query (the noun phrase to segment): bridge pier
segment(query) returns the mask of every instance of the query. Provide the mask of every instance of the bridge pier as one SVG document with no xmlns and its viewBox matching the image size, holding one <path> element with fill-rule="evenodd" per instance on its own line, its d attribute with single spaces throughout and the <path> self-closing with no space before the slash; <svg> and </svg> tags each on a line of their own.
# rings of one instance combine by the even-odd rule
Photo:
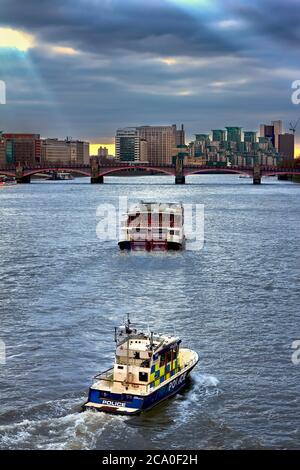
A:
<svg viewBox="0 0 300 470">
<path fill-rule="evenodd" d="M 186 146 L 178 146 L 178 154 L 174 157 L 175 167 L 175 184 L 185 184 L 184 166 L 183 164 L 185 155 L 188 154 L 184 151 L 186 150 Z"/>
<path fill-rule="evenodd" d="M 286 174 L 281 174 L 283 175 L 278 175 L 278 180 L 287 181 L 292 177 Z"/>
<path fill-rule="evenodd" d="M 23 167 L 19 164 L 18 165 L 16 168 L 16 180 L 18 184 L 26 184 L 30 183 L 31 179 L 30 175 L 24 175 L 24 171 Z"/>
<path fill-rule="evenodd" d="M 175 178 L 175 184 L 185 184 L 185 176 L 183 175 L 176 175 Z"/>
<path fill-rule="evenodd" d="M 23 177 L 17 176 L 16 175 L 16 180 L 18 184 L 29 184 L 31 181 L 31 179 L 30 175 L 26 175 L 28 176 L 21 176 Z"/>
<path fill-rule="evenodd" d="M 261 184 L 261 169 L 260 165 L 254 165 L 253 172 L 253 183 L 254 185 L 258 185 Z"/>
<path fill-rule="evenodd" d="M 102 176 L 92 176 L 91 179 L 91 184 L 103 184 L 104 182 L 104 177 Z"/>
<path fill-rule="evenodd" d="M 90 159 L 91 171 L 91 184 L 103 184 L 104 182 L 104 178 L 101 174 L 100 176 L 100 166 L 98 158 L 92 158 Z"/>
</svg>

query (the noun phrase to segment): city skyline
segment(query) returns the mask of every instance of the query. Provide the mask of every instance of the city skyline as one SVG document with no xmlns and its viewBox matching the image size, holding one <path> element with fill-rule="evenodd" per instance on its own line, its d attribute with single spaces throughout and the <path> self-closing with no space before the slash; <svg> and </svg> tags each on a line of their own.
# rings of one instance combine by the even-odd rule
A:
<svg viewBox="0 0 300 470">
<path fill-rule="evenodd" d="M 28 0 L 25 13 L 20 0 L 2 0 L 1 5 L 0 34 L 0 79 L 7 83 L 7 104 L 0 107 L 0 127 L 7 132 L 38 132 L 45 136 L 63 138 L 67 135 L 92 142 L 92 150 L 101 145 L 109 145 L 112 152 L 115 129 L 138 124 L 160 125 L 184 122 L 188 131 L 187 142 L 197 132 L 208 132 L 213 128 L 242 123 L 245 130 L 256 130 L 259 123 L 281 118 L 288 132 L 289 122 L 298 118 L 300 107 L 291 103 L 291 83 L 300 77 L 297 57 L 299 13 L 293 0 L 284 3 L 274 0 L 243 2 L 239 0 L 223 1 L 160 0 L 151 2 L 131 0 L 126 2 L 81 0 L 61 3 L 57 1 L 43 3 L 43 15 L 38 14 L 40 1 Z M 300 152 L 298 137 L 296 155 Z"/>
<path fill-rule="evenodd" d="M 108 155 L 116 156 L 116 152 L 115 143 L 109 143 L 105 142 L 97 143 L 92 143 L 84 140 L 89 143 L 90 155 L 97 155 L 100 147 L 107 149 Z M 241 137 L 243 141 L 246 134 L 250 133 L 251 134 L 255 134 L 257 142 L 261 133 L 261 129 L 262 125 L 261 125 L 255 130 L 245 130 L 241 125 Z M 77 140 L 77 138 L 68 136 L 63 137 L 53 136 L 40 136 L 44 140 L 51 139 L 66 140 L 71 139 Z M 295 147 L 294 145 L 295 152 L 294 157 L 299 159 L 300 155 L 300 148 L 297 144 L 297 142 L 295 139 Z M 199 132 L 193 135 L 194 137 L 184 139 L 186 144 L 193 142 L 194 138 Z M 211 136 L 213 141 L 213 133 L 216 132 L 212 129 L 207 132 L 200 132 L 202 134 L 207 134 Z M 219 128 L 226 133 L 226 126 Z M 282 128 L 282 133 L 288 132 L 288 129 Z M 28 134 L 34 133 L 33 131 Z M 292 131 L 290 131 L 290 129 L 288 133 Z M 115 139 L 115 135 L 113 138 Z M 125 127 L 131 127 L 127 126 Z"/>
<path fill-rule="evenodd" d="M 116 151 L 115 142 L 113 143 L 102 142 L 98 143 L 94 143 L 88 142 L 85 138 L 84 142 L 85 141 L 89 143 L 90 156 L 97 155 L 100 147 L 107 149 L 107 153 L 112 156 L 116 156 Z M 185 143 L 188 144 L 193 142 L 195 137 L 200 134 L 205 134 L 209 135 L 213 139 L 214 132 L 222 131 L 226 134 L 228 127 L 226 126 L 222 126 L 217 131 L 213 129 L 209 131 L 205 132 L 200 129 L 193 137 L 189 137 L 189 133 L 186 133 Z M 259 135 L 265 135 L 261 133 L 263 124 L 259 124 L 255 130 L 245 129 L 243 126 L 239 126 L 241 130 L 241 140 L 243 141 L 245 138 L 245 134 L 255 134 L 255 138 L 258 143 Z M 59 137 L 61 136 L 41 136 L 41 140 L 53 139 L 57 139 L 62 141 L 67 140 L 82 140 L 73 135 L 73 137 L 69 136 Z M 297 144 L 297 141 L 295 140 L 294 150 L 295 148 L 294 158 L 300 158 L 300 148 Z M 282 129 L 279 133 L 291 133 L 291 129 L 285 129 L 283 126 Z M 130 129 L 135 128 L 130 126 L 125 126 L 124 129 L 129 128 Z M 271 121 L 274 122 L 280 122 L 282 126 L 282 121 Z M 115 133 L 119 130 L 116 128 Z M 142 126 L 134 126 L 137 128 Z M 29 132 L 32 134 L 37 132 Z M 115 136 L 112 138 L 115 139 Z"/>
</svg>

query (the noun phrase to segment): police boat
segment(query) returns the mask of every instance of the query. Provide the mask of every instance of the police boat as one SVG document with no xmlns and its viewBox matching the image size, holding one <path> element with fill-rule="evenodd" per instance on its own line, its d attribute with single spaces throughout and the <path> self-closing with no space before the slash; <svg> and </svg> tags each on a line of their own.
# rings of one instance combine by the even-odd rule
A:
<svg viewBox="0 0 300 470">
<path fill-rule="evenodd" d="M 128 415 L 138 414 L 153 407 L 167 398 L 171 397 L 185 387 L 189 375 L 198 362 L 198 354 L 193 350 L 181 347 L 181 341 L 179 337 L 156 334 L 150 332 L 146 333 L 133 328 L 128 315 L 124 326 L 115 328 L 115 339 L 116 345 L 115 362 L 113 367 L 95 376 L 93 385 L 89 388 L 88 401 L 82 406 L 83 411 L 91 409 L 104 412 Z"/>
</svg>

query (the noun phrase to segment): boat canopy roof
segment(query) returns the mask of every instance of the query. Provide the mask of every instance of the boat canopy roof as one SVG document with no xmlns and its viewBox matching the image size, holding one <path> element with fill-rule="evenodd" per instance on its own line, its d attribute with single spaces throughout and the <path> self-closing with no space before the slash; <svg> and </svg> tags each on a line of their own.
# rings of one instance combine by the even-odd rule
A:
<svg viewBox="0 0 300 470">
<path fill-rule="evenodd" d="M 157 213 L 161 212 L 166 213 L 174 213 L 182 214 L 183 210 L 183 206 L 181 202 L 179 203 L 168 203 L 148 202 L 140 201 L 139 203 L 133 206 L 129 207 L 127 215 L 135 215 L 138 213 Z"/>
<path fill-rule="evenodd" d="M 118 346 L 131 341 L 139 345 L 139 349 L 147 350 L 157 352 L 163 349 L 167 348 L 173 344 L 179 344 L 181 341 L 179 337 L 173 336 L 163 335 L 158 333 L 138 331 L 136 328 L 132 328 L 130 320 L 128 319 L 124 326 L 116 327 L 115 334 L 115 340 Z"/>
</svg>

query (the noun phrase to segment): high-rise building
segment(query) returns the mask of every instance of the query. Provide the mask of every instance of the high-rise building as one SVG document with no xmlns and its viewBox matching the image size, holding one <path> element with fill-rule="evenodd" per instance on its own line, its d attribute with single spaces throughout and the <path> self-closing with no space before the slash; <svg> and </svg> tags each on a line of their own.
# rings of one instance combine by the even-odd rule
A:
<svg viewBox="0 0 300 470">
<path fill-rule="evenodd" d="M 77 146 L 75 141 L 68 140 L 68 137 L 66 140 L 67 158 L 70 164 L 76 164 L 77 162 Z"/>
<path fill-rule="evenodd" d="M 282 130 L 282 121 L 280 120 L 276 120 L 278 121 L 272 121 L 271 123 L 274 129 L 274 146 L 278 151 L 279 149 L 279 135 L 283 133 Z"/>
<path fill-rule="evenodd" d="M 176 125 L 172 125 L 174 134 L 175 132 L 176 138 L 176 147 L 179 146 L 185 145 L 185 134 L 184 125 L 182 124 L 180 129 L 178 130 L 177 131 Z"/>
<path fill-rule="evenodd" d="M 195 134 L 195 140 L 193 143 L 193 156 L 197 159 L 204 156 L 206 151 L 208 147 L 211 143 L 210 136 L 209 134 Z"/>
<path fill-rule="evenodd" d="M 294 159 L 295 143 L 295 138 L 294 134 L 286 133 L 284 134 L 280 134 L 279 137 L 279 151 L 280 153 L 283 157 L 283 163 L 293 163 Z"/>
<path fill-rule="evenodd" d="M 148 144 L 146 140 L 141 138 L 140 141 L 140 161 L 143 162 L 147 162 L 148 160 Z"/>
<path fill-rule="evenodd" d="M 252 143 L 253 144 L 257 142 L 257 133 L 254 131 L 244 131 L 244 142 Z"/>
<path fill-rule="evenodd" d="M 210 143 L 210 135 L 208 134 L 195 134 L 195 140 L 199 142 L 199 141 L 203 142 Z"/>
<path fill-rule="evenodd" d="M 140 149 L 141 151 L 141 139 L 139 129 L 135 127 L 128 127 L 126 128 L 122 128 L 117 130 L 115 139 L 116 159 L 122 161 L 141 161 Z"/>
<path fill-rule="evenodd" d="M 229 142 L 233 142 L 240 143 L 241 141 L 241 127 L 226 127 L 227 133 L 227 141 Z"/>
<path fill-rule="evenodd" d="M 177 142 L 184 140 L 184 128 L 178 131 L 175 125 L 171 126 L 142 126 L 138 128 L 140 137 L 147 141 L 148 153 L 148 159 L 149 163 L 155 165 L 172 164 L 172 158 L 176 152 Z M 183 145 L 182 143 L 177 145 Z"/>
<path fill-rule="evenodd" d="M 76 163 L 81 164 L 89 164 L 90 160 L 90 151 L 89 146 L 90 146 L 89 142 L 81 141 L 76 141 L 76 148 L 77 154 L 76 159 Z"/>
<path fill-rule="evenodd" d="M 212 129 L 213 137 L 212 135 L 212 140 L 215 142 L 222 142 L 226 140 L 226 131 L 222 129 L 214 129 L 213 131 Z"/>
<path fill-rule="evenodd" d="M 269 150 L 272 145 L 269 139 L 265 137 L 259 137 L 258 140 L 258 148 L 263 151 L 265 151 Z"/>
<path fill-rule="evenodd" d="M 115 139 L 116 151 L 116 159 L 123 161 L 148 161 L 153 165 L 172 164 L 172 158 L 175 154 L 178 145 L 185 145 L 185 132 L 183 124 L 180 129 L 177 129 L 175 124 L 170 126 L 149 126 L 129 127 L 117 130 Z"/>
<path fill-rule="evenodd" d="M 273 147 L 275 147 L 275 134 L 274 127 L 273 125 L 269 125 L 264 124 L 260 125 L 260 137 L 264 137 L 268 139 L 272 144 Z"/>
<path fill-rule="evenodd" d="M 5 133 L 1 135 L 5 141 L 6 151 L 6 163 L 9 164 L 32 165 L 41 163 L 41 142 L 39 134 L 17 134 Z"/>
<path fill-rule="evenodd" d="M 260 137 L 263 137 L 268 138 L 274 148 L 278 151 L 279 149 L 279 135 L 282 134 L 282 121 L 280 120 L 276 120 L 271 122 L 271 124 L 261 124 L 260 127 Z"/>
<path fill-rule="evenodd" d="M 55 163 L 70 164 L 70 156 L 68 148 L 65 140 L 60 140 L 56 138 L 49 138 L 42 140 L 42 159 L 43 163 L 47 163 L 51 164 Z"/>
<path fill-rule="evenodd" d="M 65 140 L 53 139 L 49 138 L 42 141 L 42 159 L 44 163 L 80 164 L 89 164 L 89 143 L 82 141 L 76 141 L 67 139 Z"/>
</svg>

